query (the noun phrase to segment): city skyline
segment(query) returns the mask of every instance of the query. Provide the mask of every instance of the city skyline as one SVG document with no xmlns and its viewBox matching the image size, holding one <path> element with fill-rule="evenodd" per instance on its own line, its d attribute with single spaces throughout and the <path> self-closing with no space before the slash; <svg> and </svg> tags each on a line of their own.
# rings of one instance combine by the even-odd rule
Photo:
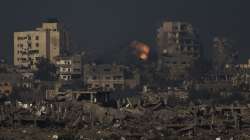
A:
<svg viewBox="0 0 250 140">
<path fill-rule="evenodd" d="M 24 1 L 26 2 L 16 1 L 16 5 L 12 5 L 13 1 L 8 1 L 0 5 L 0 10 L 1 16 L 7 18 L 1 23 L 0 32 L 0 58 L 8 59 L 8 62 L 12 62 L 12 56 L 13 44 L 12 37 L 14 31 L 30 30 L 34 27 L 38 26 L 40 22 L 47 18 L 56 17 L 63 21 L 68 28 L 71 35 L 74 47 L 82 48 L 86 50 L 93 50 L 97 51 L 98 56 L 102 57 L 122 47 L 127 47 L 131 41 L 136 40 L 142 41 L 147 43 L 152 47 L 156 47 L 155 37 L 161 22 L 165 19 L 184 21 L 187 21 L 195 26 L 199 30 L 203 45 L 207 48 L 212 44 L 213 37 L 218 36 L 225 36 L 232 40 L 237 48 L 242 52 L 244 62 L 247 58 L 247 51 L 249 51 L 247 41 L 248 28 L 249 20 L 247 16 L 248 11 L 247 6 L 249 2 L 241 0 L 241 1 L 214 1 L 199 2 L 196 0 L 189 1 L 187 2 L 182 0 L 174 1 L 163 1 L 159 0 L 158 2 L 149 1 L 145 2 L 140 0 L 136 1 L 116 1 L 112 0 L 108 1 L 103 1 L 91 0 L 82 2 L 78 1 L 67 2 L 65 1 L 55 1 L 51 2 L 47 0 L 38 2 L 30 1 Z"/>
<path fill-rule="evenodd" d="M 210 0 L 206 1 L 196 0 L 125 0 L 121 1 L 113 0 L 88 0 L 80 1 L 52 0 L 44 0 L 36 1 L 32 0 L 20 1 L 10 0 L 0 4 L 0 14 L 3 18 L 0 29 L 0 139 L 51 140 L 96 140 L 100 139 L 105 140 L 189 140 L 193 139 L 212 140 L 234 139 L 241 140 L 250 139 L 250 60 L 248 42 L 249 20 L 248 15 L 250 11 L 248 7 L 250 3 L 245 0 Z"/>
</svg>

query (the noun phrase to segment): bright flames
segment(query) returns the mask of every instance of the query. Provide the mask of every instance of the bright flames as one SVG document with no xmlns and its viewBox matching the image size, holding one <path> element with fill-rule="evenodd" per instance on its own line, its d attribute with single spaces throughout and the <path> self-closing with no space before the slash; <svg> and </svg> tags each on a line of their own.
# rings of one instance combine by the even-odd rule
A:
<svg viewBox="0 0 250 140">
<path fill-rule="evenodd" d="M 137 57 L 140 59 L 145 61 L 149 58 L 150 48 L 149 46 L 143 43 L 136 41 L 135 40 L 132 44 L 132 47 L 135 48 L 135 52 Z"/>
</svg>

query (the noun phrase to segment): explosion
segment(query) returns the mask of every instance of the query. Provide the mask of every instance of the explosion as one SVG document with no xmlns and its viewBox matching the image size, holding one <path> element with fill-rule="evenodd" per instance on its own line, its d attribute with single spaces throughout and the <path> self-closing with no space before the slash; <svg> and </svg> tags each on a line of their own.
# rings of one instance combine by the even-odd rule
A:
<svg viewBox="0 0 250 140">
<path fill-rule="evenodd" d="M 134 48 L 135 48 L 135 53 L 138 58 L 145 61 L 148 59 L 150 51 L 150 47 L 147 45 L 141 42 L 135 41 L 134 41 L 131 46 Z"/>
</svg>

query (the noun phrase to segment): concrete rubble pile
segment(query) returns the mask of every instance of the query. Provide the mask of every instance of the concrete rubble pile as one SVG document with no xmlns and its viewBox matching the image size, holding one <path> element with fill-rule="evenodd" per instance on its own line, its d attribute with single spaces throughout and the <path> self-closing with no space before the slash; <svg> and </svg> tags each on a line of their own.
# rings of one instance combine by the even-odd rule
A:
<svg viewBox="0 0 250 140">
<path fill-rule="evenodd" d="M 166 139 L 177 138 L 186 139 L 201 138 L 206 139 L 206 136 L 217 138 L 217 137 L 226 138 L 244 138 L 248 137 L 250 128 L 250 122 L 249 118 L 250 112 L 250 107 L 237 105 L 225 106 L 196 105 L 188 106 L 180 106 L 170 107 L 163 97 L 156 94 L 144 94 L 136 104 L 133 104 L 132 99 L 127 99 L 127 105 L 123 106 L 120 108 L 104 107 L 100 105 L 84 101 L 78 102 L 74 101 L 68 102 L 52 102 L 30 103 L 14 102 L 16 103 L 6 102 L 0 105 L 0 124 L 2 129 L 4 129 L 3 133 L 9 129 L 13 129 L 13 131 L 24 131 L 21 133 L 14 133 L 19 137 L 31 134 L 38 135 L 36 131 L 39 130 L 50 139 L 59 139 L 65 132 L 72 131 L 69 135 L 77 139 L 116 139 L 131 140 Z M 52 130 L 48 132 L 45 130 Z"/>
</svg>

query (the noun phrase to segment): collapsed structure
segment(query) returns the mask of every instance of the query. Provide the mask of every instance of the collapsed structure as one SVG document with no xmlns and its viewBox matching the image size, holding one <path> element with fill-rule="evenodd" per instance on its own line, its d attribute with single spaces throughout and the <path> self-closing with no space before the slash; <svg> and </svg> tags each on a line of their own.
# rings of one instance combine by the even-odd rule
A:
<svg viewBox="0 0 250 140">
<path fill-rule="evenodd" d="M 178 80 L 186 78 L 188 76 L 188 72 L 195 62 L 196 61 L 200 58 L 201 54 L 201 45 L 199 41 L 199 37 L 196 31 L 192 25 L 188 23 L 182 22 L 165 21 L 162 25 L 158 31 L 157 40 L 158 40 L 159 50 L 158 54 L 159 56 L 159 68 L 169 74 L 166 76 L 171 80 Z"/>
</svg>

